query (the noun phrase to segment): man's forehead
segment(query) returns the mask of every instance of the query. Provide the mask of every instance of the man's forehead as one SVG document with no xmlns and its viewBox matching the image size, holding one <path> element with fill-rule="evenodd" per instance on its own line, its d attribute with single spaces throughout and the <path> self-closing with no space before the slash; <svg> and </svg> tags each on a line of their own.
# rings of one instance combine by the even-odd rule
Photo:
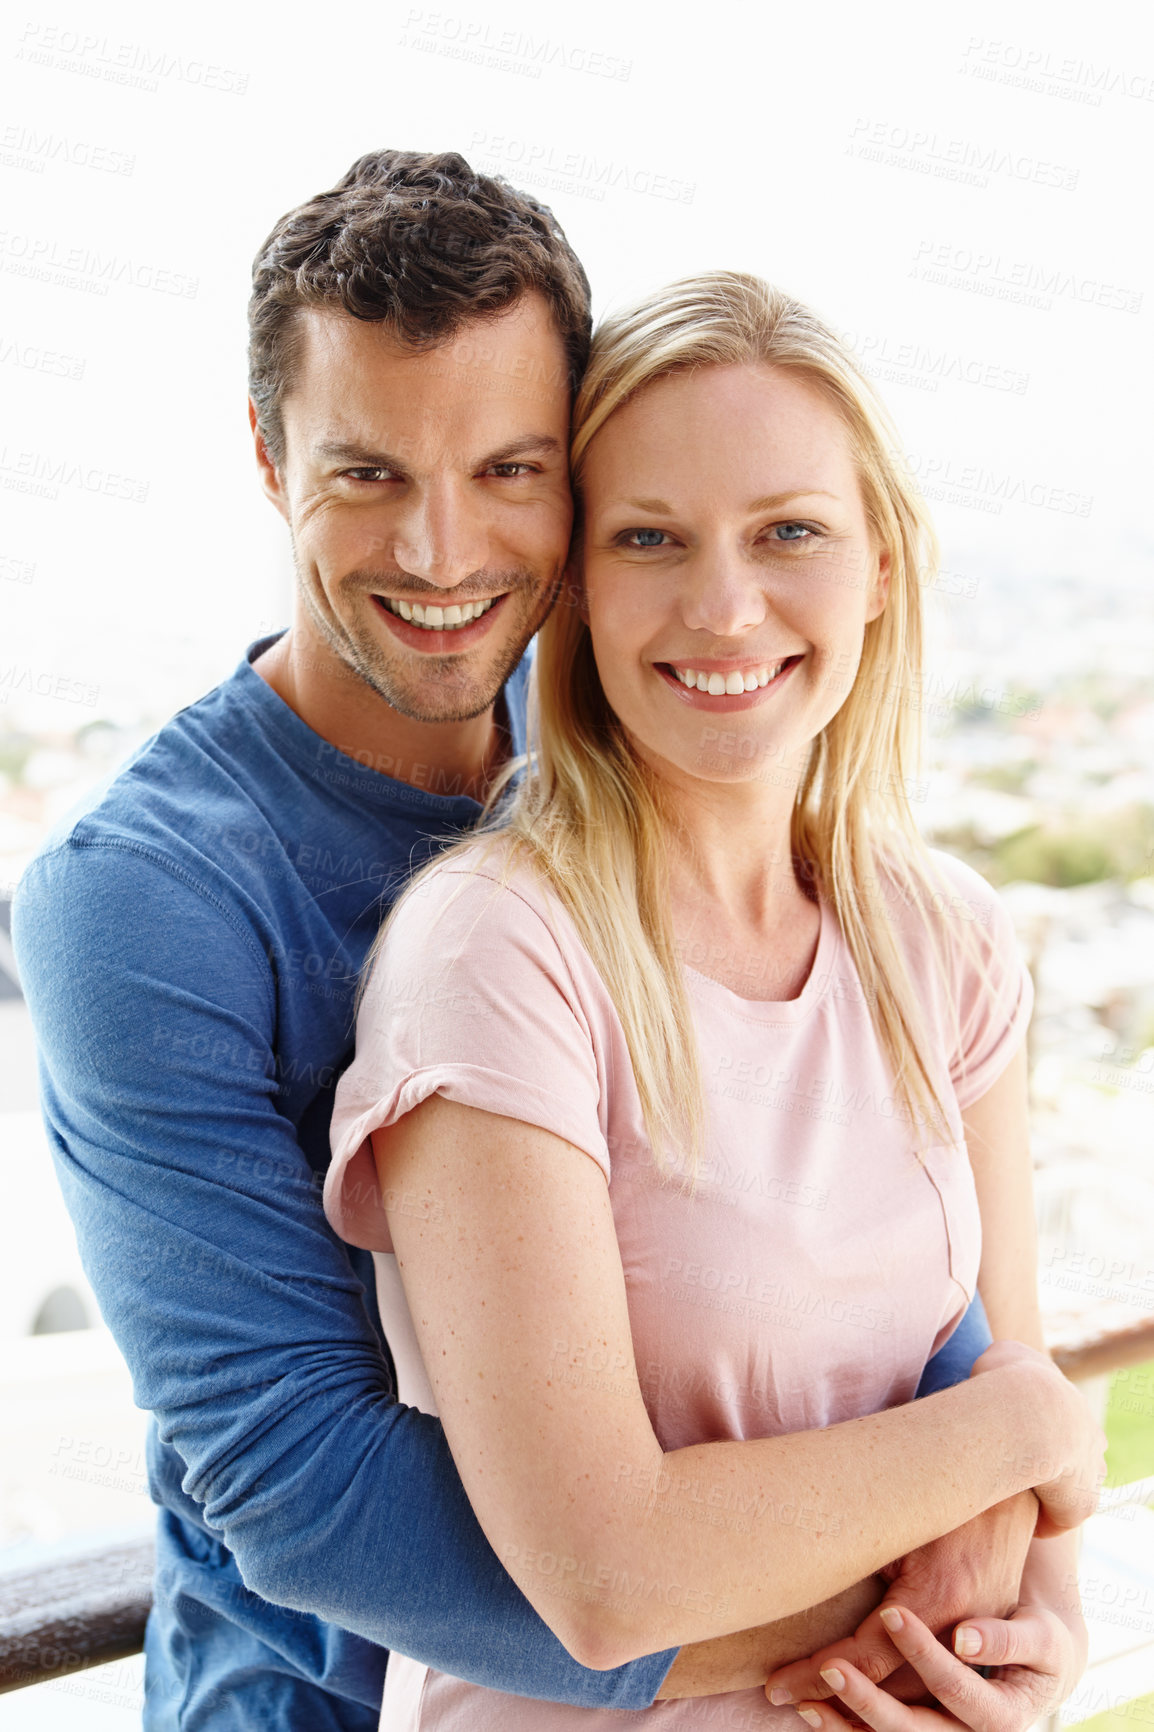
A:
<svg viewBox="0 0 1154 1732">
<path fill-rule="evenodd" d="M 376 366 L 413 374 L 508 372 L 529 372 L 558 386 L 567 385 L 567 359 L 564 342 L 548 304 L 540 294 L 530 291 L 496 314 L 466 320 L 444 336 L 409 337 L 390 320 L 363 320 L 334 307 L 304 307 L 296 313 L 294 337 L 299 370 L 318 365 Z"/>
<path fill-rule="evenodd" d="M 558 420 L 567 420 L 570 387 L 564 345 L 543 299 L 526 296 L 505 316 L 467 322 L 448 338 L 429 345 L 407 343 L 381 322 L 368 322 L 328 309 L 302 309 L 299 317 L 297 363 L 283 406 L 289 414 L 318 424 L 309 439 L 331 445 L 354 443 L 367 433 L 366 421 L 436 438 L 454 427 L 467 437 L 488 437 L 487 424 L 496 432 L 521 422 L 555 435 Z"/>
</svg>

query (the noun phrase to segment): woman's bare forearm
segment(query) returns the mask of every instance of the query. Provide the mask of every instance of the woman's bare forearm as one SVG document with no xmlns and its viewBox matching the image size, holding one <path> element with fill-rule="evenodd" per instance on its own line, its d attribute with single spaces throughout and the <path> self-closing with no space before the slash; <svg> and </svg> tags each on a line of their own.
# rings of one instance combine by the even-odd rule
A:
<svg viewBox="0 0 1154 1732">
<path fill-rule="evenodd" d="M 497 1546 L 507 1567 L 548 1622 L 560 1610 L 554 1597 L 569 1597 L 573 1580 L 584 1583 L 587 1615 L 577 1626 L 594 1640 L 586 1664 L 616 1665 L 650 1650 L 800 1614 L 1029 1485 L 1038 1465 L 1051 1451 L 1056 1417 L 1043 1386 L 996 1371 L 917 1403 L 821 1430 L 759 1440 L 696 1445 L 647 1459 L 636 1468 L 619 1459 L 588 1501 L 579 1493 L 541 1524 L 547 1550 Z M 742 1514 L 716 1526 L 698 1518 L 702 1506 Z"/>
<path fill-rule="evenodd" d="M 835 1641 L 847 1638 L 882 1599 L 886 1590 L 882 1577 L 873 1575 L 816 1606 L 777 1621 L 702 1642 L 686 1644 L 680 1650 L 658 1694 L 659 1699 L 695 1697 L 763 1686 L 772 1671 Z"/>
</svg>

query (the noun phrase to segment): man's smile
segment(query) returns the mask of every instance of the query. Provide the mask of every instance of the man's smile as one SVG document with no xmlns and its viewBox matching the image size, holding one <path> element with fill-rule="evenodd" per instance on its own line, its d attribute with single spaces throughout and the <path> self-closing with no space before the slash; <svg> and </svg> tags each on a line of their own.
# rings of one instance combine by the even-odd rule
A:
<svg viewBox="0 0 1154 1732">
<path fill-rule="evenodd" d="M 371 598 L 391 634 L 403 644 L 426 654 L 464 653 L 489 635 L 494 620 L 502 611 L 511 591 L 500 595 L 476 601 L 444 605 L 406 600 L 374 594 Z"/>
<path fill-rule="evenodd" d="M 376 600 L 383 603 L 394 614 L 427 630 L 458 630 L 489 610 L 502 596 L 442 606 L 386 596 L 375 596 Z"/>
</svg>

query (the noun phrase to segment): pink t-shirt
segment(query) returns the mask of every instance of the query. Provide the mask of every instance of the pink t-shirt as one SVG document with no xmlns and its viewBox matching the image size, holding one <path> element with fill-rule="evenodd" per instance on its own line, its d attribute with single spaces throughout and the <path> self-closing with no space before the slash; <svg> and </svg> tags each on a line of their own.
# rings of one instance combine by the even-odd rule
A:
<svg viewBox="0 0 1154 1732">
<path fill-rule="evenodd" d="M 636 1361 L 649 1417 L 663 1449 L 823 1427 L 911 1400 L 926 1361 L 951 1332 L 975 1291 L 981 1228 L 960 1113 L 994 1083 L 1020 1043 L 1030 1009 L 1030 984 L 1007 916 L 992 890 L 965 865 L 937 855 L 944 883 L 936 917 L 948 937 L 947 981 L 933 959 L 919 918 L 904 908 L 900 928 L 951 1123 L 929 1149 L 895 1104 L 893 1085 L 851 957 L 833 912 L 823 903 L 816 960 L 800 996 L 788 1002 L 751 1001 L 686 968 L 707 1099 L 705 1134 L 696 1192 L 660 1175 L 647 1139 L 621 1024 L 606 989 L 558 899 L 524 866 L 503 886 L 499 853 L 473 869 L 481 844 L 437 867 L 395 915 L 359 1013 L 356 1057 L 337 1088 L 325 1208 L 338 1233 L 376 1255 L 381 1319 L 395 1359 L 401 1401 L 435 1412 L 389 1240 L 368 1137 L 434 1094 L 550 1130 L 595 1160 L 607 1180 L 624 1271 Z M 501 1732 L 619 1725 L 618 1713 L 545 1704 L 485 1690 L 392 1655 L 381 1724 L 392 1732 Z M 662 1729 L 716 1725 L 719 1698 L 662 1703 L 646 1713 Z M 753 1690 L 724 1698 L 741 1725 L 795 1717 Z M 558 1340 L 555 1375 L 586 1382 L 614 1372 Z M 703 1520 L 741 1521 L 741 1511 L 716 1511 L 688 1486 L 684 1502 Z"/>
</svg>

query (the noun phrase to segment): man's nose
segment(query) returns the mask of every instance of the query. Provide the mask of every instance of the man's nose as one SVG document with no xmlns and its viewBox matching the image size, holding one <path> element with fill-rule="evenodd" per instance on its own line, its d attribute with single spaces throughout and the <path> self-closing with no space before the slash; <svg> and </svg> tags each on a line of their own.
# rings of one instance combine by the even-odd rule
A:
<svg viewBox="0 0 1154 1732">
<path fill-rule="evenodd" d="M 472 503 L 450 484 L 426 489 L 406 504 L 393 532 L 393 556 L 398 566 L 408 574 L 449 590 L 473 573 L 484 569 L 488 563 L 489 539 L 479 503 Z"/>
<path fill-rule="evenodd" d="M 739 549 L 713 546 L 698 549 L 682 567 L 681 611 L 686 626 L 722 638 L 738 637 L 763 623 L 767 615 L 768 603 L 758 569 L 745 558 Z"/>
</svg>

